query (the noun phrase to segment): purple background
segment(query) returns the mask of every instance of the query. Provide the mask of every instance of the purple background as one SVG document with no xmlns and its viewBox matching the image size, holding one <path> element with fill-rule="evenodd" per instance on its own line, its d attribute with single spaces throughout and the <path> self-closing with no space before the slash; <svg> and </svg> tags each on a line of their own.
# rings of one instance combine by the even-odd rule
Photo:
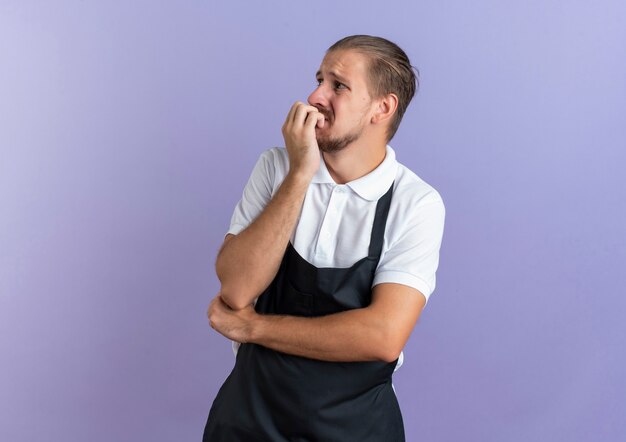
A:
<svg viewBox="0 0 626 442">
<path fill-rule="evenodd" d="M 219 287 L 212 266 L 234 206 L 261 150 L 283 143 L 279 129 L 292 101 L 306 99 L 325 49 L 340 37 L 355 33 L 380 34 L 402 45 L 421 72 L 421 88 L 392 144 L 401 161 L 441 192 L 448 211 L 436 289 L 405 350 L 405 365 L 394 378 L 410 441 L 619 441 L 626 435 L 626 372 L 625 339 L 626 187 L 621 170 L 626 162 L 626 3 L 622 1 L 502 1 L 344 2 L 183 2 L 5 1 L 0 2 L 0 435 L 1 441 L 199 441 L 211 402 L 233 363 L 229 342 L 208 328 L 205 309 Z"/>
</svg>

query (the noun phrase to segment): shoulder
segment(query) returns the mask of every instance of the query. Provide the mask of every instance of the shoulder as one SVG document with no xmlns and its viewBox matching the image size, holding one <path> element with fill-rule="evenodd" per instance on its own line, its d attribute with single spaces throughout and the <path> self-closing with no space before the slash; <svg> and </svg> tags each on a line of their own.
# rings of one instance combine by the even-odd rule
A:
<svg viewBox="0 0 626 442">
<path fill-rule="evenodd" d="M 272 147 L 262 152 L 259 158 L 259 162 L 263 162 L 269 166 L 271 166 L 277 171 L 281 171 L 287 172 L 289 167 L 289 160 L 287 150 L 283 147 Z"/>
<path fill-rule="evenodd" d="M 256 164 L 252 173 L 252 177 L 253 181 L 264 181 L 271 189 L 272 194 L 284 179 L 289 169 L 289 159 L 286 149 L 281 147 L 273 147 L 262 152 L 257 160 Z"/>
<path fill-rule="evenodd" d="M 391 210 L 399 211 L 404 214 L 408 214 L 413 213 L 425 206 L 439 206 L 441 210 L 445 210 L 443 200 L 439 192 L 431 185 L 401 163 L 398 163 Z"/>
<path fill-rule="evenodd" d="M 391 282 L 408 286 L 417 289 L 428 299 L 436 284 L 435 274 L 438 264 L 445 219 L 445 207 L 441 196 L 435 188 L 403 165 L 399 164 L 385 232 L 383 251 L 377 269 L 374 285 L 386 282 Z"/>
</svg>

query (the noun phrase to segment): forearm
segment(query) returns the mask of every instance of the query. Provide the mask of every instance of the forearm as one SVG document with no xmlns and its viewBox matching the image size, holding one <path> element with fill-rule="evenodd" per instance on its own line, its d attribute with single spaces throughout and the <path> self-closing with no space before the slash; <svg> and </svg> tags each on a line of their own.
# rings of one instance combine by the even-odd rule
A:
<svg viewBox="0 0 626 442">
<path fill-rule="evenodd" d="M 387 321 L 368 308 L 362 308 L 315 318 L 281 315 L 259 315 L 253 323 L 248 341 L 285 353 L 315 359 L 340 362 L 381 360 L 391 362 L 397 358 L 402 348 L 393 348 L 393 333 Z"/>
<path fill-rule="evenodd" d="M 233 237 L 224 245 L 217 258 L 216 265 L 216 272 L 221 284 L 221 295 L 225 302 L 234 309 L 240 309 L 251 303 L 271 283 L 277 272 L 302 207 L 303 201 L 310 181 L 309 177 L 293 173 L 289 173 L 272 199 L 258 218 L 239 234 Z"/>
</svg>

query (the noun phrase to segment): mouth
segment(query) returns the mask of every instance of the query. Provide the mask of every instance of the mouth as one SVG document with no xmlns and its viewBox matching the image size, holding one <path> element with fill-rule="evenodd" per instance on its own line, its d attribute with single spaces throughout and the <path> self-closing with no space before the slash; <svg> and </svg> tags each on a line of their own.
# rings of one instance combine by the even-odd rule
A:
<svg viewBox="0 0 626 442">
<path fill-rule="evenodd" d="M 323 120 L 317 122 L 316 126 L 315 127 L 316 130 L 322 130 L 328 127 L 329 123 L 328 117 L 324 116 Z"/>
<path fill-rule="evenodd" d="M 320 127 L 318 126 L 319 129 L 325 129 L 329 127 L 331 123 L 328 114 L 324 113 L 322 113 L 322 114 L 324 118 L 322 123 L 322 127 Z"/>
<path fill-rule="evenodd" d="M 318 107 L 317 110 L 323 115 L 325 124 L 329 123 L 330 121 L 330 113 L 328 110 L 321 108 Z"/>
</svg>

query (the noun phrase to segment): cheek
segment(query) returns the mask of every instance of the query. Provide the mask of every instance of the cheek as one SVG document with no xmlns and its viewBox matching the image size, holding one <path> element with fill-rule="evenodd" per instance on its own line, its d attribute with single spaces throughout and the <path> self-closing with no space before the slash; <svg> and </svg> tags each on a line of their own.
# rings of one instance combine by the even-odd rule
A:
<svg viewBox="0 0 626 442">
<path fill-rule="evenodd" d="M 330 113 L 334 115 L 335 112 L 337 107 L 337 103 L 333 100 L 329 100 L 327 109 Z"/>
</svg>

